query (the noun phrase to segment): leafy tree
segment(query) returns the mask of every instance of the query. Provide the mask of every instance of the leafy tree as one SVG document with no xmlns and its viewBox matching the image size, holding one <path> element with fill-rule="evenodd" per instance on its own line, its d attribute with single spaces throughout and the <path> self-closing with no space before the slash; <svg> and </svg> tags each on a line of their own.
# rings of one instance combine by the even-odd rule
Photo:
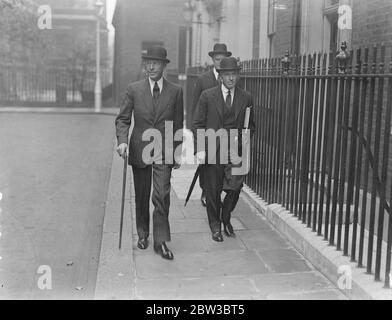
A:
<svg viewBox="0 0 392 320">
<path fill-rule="evenodd" d="M 0 34 L 2 35 L 0 39 L 0 62 L 13 65 L 22 63 L 25 64 L 36 65 L 44 61 L 49 49 L 46 42 L 45 31 L 40 30 L 37 25 L 37 18 L 36 9 L 33 3 L 21 0 L 0 0 Z"/>
</svg>

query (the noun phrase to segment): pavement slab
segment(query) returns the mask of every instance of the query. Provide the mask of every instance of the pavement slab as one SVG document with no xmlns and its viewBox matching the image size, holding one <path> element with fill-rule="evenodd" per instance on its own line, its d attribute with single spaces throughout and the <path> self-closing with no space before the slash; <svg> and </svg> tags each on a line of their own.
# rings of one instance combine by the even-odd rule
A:
<svg viewBox="0 0 392 320">
<path fill-rule="evenodd" d="M 201 190 L 197 181 L 193 193 L 186 207 L 184 205 L 186 194 L 197 166 L 187 165 L 172 173 L 171 207 L 169 216 L 171 231 L 171 241 L 167 244 L 174 254 L 174 261 L 166 261 L 154 252 L 152 241 L 152 227 L 150 231 L 150 246 L 145 250 L 138 250 L 137 245 L 138 239 L 134 225 L 127 230 L 133 229 L 130 274 L 133 278 L 129 281 L 130 291 L 129 299 L 152 299 L 156 300 L 169 299 L 185 300 L 216 299 L 230 300 L 235 299 L 315 299 L 344 299 L 345 297 L 336 287 L 303 258 L 283 236 L 275 230 L 269 222 L 242 196 L 232 216 L 232 223 L 236 233 L 235 239 L 224 236 L 224 242 L 220 243 L 212 241 L 207 218 L 206 209 L 201 206 L 200 199 Z M 134 190 L 131 177 L 130 200 L 131 220 L 135 222 L 135 211 L 133 194 Z M 116 285 L 112 284 L 112 298 L 116 296 Z M 105 274 L 102 273 L 101 281 L 105 283 Z M 105 248 L 105 236 L 101 245 Z M 116 299 L 124 299 L 120 293 Z"/>
</svg>

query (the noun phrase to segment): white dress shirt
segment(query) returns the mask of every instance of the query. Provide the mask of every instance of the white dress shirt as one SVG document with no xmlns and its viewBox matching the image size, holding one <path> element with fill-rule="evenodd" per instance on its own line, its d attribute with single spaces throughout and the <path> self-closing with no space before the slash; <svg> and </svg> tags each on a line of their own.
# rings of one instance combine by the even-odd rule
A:
<svg viewBox="0 0 392 320">
<path fill-rule="evenodd" d="M 217 71 L 215 67 L 214 66 L 213 71 L 214 75 L 216 80 L 218 80 L 219 73 Z"/>
<path fill-rule="evenodd" d="M 229 90 L 229 89 L 227 89 L 224 85 L 224 84 L 221 85 L 221 89 L 223 96 L 225 102 L 226 100 L 226 98 L 228 94 Z M 231 105 L 233 104 L 235 91 L 235 87 L 232 89 L 230 89 L 231 98 Z"/>
<path fill-rule="evenodd" d="M 155 85 L 155 82 L 157 82 L 159 87 L 160 93 L 162 92 L 163 86 L 163 77 L 161 77 L 158 81 L 155 81 L 151 79 L 152 78 L 149 78 L 150 88 L 152 96 L 153 96 L 153 89 Z"/>
</svg>

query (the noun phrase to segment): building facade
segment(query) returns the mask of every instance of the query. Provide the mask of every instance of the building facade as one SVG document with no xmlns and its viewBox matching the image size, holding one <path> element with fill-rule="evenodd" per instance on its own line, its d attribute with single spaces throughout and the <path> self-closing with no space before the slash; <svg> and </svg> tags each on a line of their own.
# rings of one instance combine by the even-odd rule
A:
<svg viewBox="0 0 392 320">
<path fill-rule="evenodd" d="M 225 42 L 234 55 L 243 60 L 283 56 L 287 50 L 292 54 L 303 54 L 321 51 L 325 52 L 338 50 L 342 41 L 346 41 L 349 48 L 368 47 L 383 43 L 387 46 L 392 46 L 392 1 L 388 0 L 272 0 L 188 0 L 193 6 L 193 20 L 200 23 L 192 23 L 193 40 L 192 65 L 197 66 L 209 63 L 209 58 L 206 54 L 213 44 L 217 42 Z M 209 9 L 213 5 L 220 8 L 219 12 Z M 202 29 L 198 34 L 197 28 Z"/>
<path fill-rule="evenodd" d="M 49 6 L 52 14 L 52 28 L 43 30 L 49 40 L 49 44 L 54 49 L 51 60 L 58 65 L 66 63 L 77 56 L 84 56 L 86 61 L 93 66 L 95 65 L 96 39 L 96 25 L 98 10 L 95 6 L 96 0 L 64 0 L 60 1 L 50 0 L 33 0 L 37 6 Z M 110 49 L 108 39 L 108 30 L 106 18 L 106 0 L 102 2 L 103 6 L 100 18 L 101 56 L 101 65 L 108 67 L 110 63 L 109 59 L 110 55 Z"/>
<path fill-rule="evenodd" d="M 184 0 L 146 0 L 140 1 L 118 0 L 113 19 L 113 25 L 115 29 L 114 77 L 114 88 L 116 100 L 119 100 L 127 85 L 131 82 L 140 79 L 144 76 L 141 67 L 141 58 L 142 52 L 152 45 L 164 45 L 168 52 L 168 57 L 171 61 L 167 68 L 177 72 L 182 68 L 185 62 L 186 34 L 186 24 L 184 16 Z"/>
</svg>

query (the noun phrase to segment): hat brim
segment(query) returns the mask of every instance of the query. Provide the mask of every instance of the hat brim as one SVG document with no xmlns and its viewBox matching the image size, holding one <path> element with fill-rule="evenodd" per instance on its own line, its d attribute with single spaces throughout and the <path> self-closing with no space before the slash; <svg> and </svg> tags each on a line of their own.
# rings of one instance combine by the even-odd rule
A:
<svg viewBox="0 0 392 320">
<path fill-rule="evenodd" d="M 243 68 L 239 67 L 235 67 L 231 68 L 225 68 L 221 69 L 217 69 L 215 70 L 219 73 L 226 71 L 239 71 Z"/>
<path fill-rule="evenodd" d="M 219 54 L 223 54 L 227 56 L 228 57 L 232 56 L 232 52 L 228 51 L 212 51 L 207 54 L 211 57 L 213 57 L 215 55 Z"/>
<path fill-rule="evenodd" d="M 155 60 L 162 61 L 166 63 L 170 63 L 170 60 L 166 58 L 164 58 L 153 56 L 143 55 L 142 58 L 143 59 Z"/>
</svg>

